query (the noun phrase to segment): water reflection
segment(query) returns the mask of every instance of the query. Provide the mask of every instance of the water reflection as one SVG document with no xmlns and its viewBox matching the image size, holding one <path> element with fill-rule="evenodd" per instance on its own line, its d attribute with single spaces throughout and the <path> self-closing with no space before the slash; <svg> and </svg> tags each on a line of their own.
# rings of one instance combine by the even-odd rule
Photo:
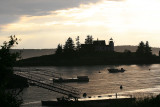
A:
<svg viewBox="0 0 160 107">
<path fill-rule="evenodd" d="M 160 93 L 160 90 L 158 89 L 160 85 L 160 76 L 159 78 L 160 73 L 159 68 L 160 68 L 160 64 L 154 64 L 152 65 L 125 65 L 105 66 L 88 66 L 68 67 L 29 67 L 32 69 L 41 69 L 41 72 L 45 71 L 45 70 L 57 72 L 64 75 L 61 76 L 68 78 L 74 78 L 77 76 L 82 76 L 86 75 L 90 78 L 90 82 L 86 83 L 67 83 L 65 84 L 70 85 L 77 88 L 82 89 L 82 93 L 86 92 L 88 96 L 97 95 L 112 93 L 122 93 L 126 92 L 135 93 L 141 92 L 152 93 Z M 43 100 L 46 99 L 51 99 L 61 95 L 47 90 L 35 87 L 31 87 L 25 90 L 24 91 L 24 101 L 25 103 Z M 126 69 L 126 71 L 122 73 L 109 73 L 107 69 L 112 68 L 110 67 L 118 68 L 122 68 Z M 123 85 L 123 89 L 121 90 L 119 85 Z"/>
</svg>

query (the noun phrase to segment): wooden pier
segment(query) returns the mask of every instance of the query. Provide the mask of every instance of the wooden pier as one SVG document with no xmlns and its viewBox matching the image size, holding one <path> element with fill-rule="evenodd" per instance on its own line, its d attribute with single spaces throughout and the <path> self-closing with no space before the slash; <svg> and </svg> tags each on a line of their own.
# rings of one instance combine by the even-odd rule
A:
<svg viewBox="0 0 160 107">
<path fill-rule="evenodd" d="M 17 72 L 17 70 L 13 73 L 16 75 L 18 75 L 27 79 L 28 79 L 28 83 L 30 83 L 42 88 L 47 89 L 51 91 L 52 91 L 63 94 L 63 95 L 67 95 L 68 97 L 79 98 L 80 96 L 81 90 L 80 90 L 77 88 L 72 87 L 67 85 L 57 83 L 53 83 L 53 81 L 51 81 L 43 77 L 42 75 L 47 76 L 48 76 L 52 77 L 53 75 L 48 74 L 50 73 L 44 72 L 34 72 L 19 70 Z"/>
</svg>

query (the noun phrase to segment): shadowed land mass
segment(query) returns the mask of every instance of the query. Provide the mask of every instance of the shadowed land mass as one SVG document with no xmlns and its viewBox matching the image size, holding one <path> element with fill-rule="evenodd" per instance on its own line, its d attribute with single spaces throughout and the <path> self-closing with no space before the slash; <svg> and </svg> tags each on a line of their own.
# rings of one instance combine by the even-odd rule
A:
<svg viewBox="0 0 160 107">
<path fill-rule="evenodd" d="M 69 37 L 64 46 L 60 45 L 61 44 L 58 45 L 56 50 L 54 54 L 54 51 L 53 54 L 40 56 L 26 59 L 20 60 L 17 62 L 17 66 L 62 66 L 89 65 L 103 65 L 122 64 L 147 64 L 160 63 L 160 57 L 156 55 L 158 55 L 159 49 L 157 48 L 151 48 L 149 45 L 148 40 L 145 44 L 143 41 L 140 42 L 138 46 L 114 46 L 114 43 L 112 37 L 109 41 L 109 45 L 106 45 L 105 40 L 93 40 L 92 36 L 88 35 L 86 39 L 85 40 L 85 44 L 80 44 L 79 41 L 79 37 L 77 37 L 76 42 L 76 47 L 73 40 Z"/>
</svg>

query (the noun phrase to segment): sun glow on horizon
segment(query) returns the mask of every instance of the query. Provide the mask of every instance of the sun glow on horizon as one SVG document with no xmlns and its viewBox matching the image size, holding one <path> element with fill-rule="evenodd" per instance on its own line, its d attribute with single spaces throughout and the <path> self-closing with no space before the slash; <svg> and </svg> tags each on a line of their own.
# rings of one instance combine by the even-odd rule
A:
<svg viewBox="0 0 160 107">
<path fill-rule="evenodd" d="M 8 32 L 9 33 L 17 35 L 21 35 L 21 34 L 30 36 L 34 36 L 35 39 L 31 40 L 32 41 L 36 39 L 41 40 L 40 38 L 44 37 L 42 41 L 46 41 L 43 47 L 50 48 L 50 43 L 47 43 L 47 39 L 50 42 L 53 37 L 54 45 L 55 49 L 58 43 L 64 44 L 65 40 L 70 36 L 75 38 L 77 35 L 82 36 L 83 41 L 87 34 L 91 34 L 96 38 L 101 38 L 107 40 L 112 36 L 116 42 L 116 45 L 136 45 L 142 40 L 149 41 L 152 46 L 156 47 L 160 47 L 158 42 L 160 33 L 159 27 L 160 28 L 160 1 L 156 0 L 127 0 L 121 1 L 115 2 L 117 1 L 112 1 L 102 0 L 102 1 L 94 4 L 82 5 L 78 7 L 55 11 L 51 11 L 50 14 L 42 16 L 29 16 L 25 15 L 20 17 L 19 21 L 2 26 L 1 27 L 1 34 L 8 36 Z M 38 44 L 37 48 L 42 45 Z M 25 40 L 25 35 L 23 38 L 21 39 Z"/>
</svg>

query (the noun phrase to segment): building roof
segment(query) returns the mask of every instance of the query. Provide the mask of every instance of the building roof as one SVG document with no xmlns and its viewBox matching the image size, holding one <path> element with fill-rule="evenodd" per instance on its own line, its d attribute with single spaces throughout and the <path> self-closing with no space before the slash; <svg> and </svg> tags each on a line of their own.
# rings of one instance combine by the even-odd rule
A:
<svg viewBox="0 0 160 107">
<path fill-rule="evenodd" d="M 98 41 L 93 41 L 93 45 L 106 45 L 105 40 L 96 40 Z"/>
</svg>

